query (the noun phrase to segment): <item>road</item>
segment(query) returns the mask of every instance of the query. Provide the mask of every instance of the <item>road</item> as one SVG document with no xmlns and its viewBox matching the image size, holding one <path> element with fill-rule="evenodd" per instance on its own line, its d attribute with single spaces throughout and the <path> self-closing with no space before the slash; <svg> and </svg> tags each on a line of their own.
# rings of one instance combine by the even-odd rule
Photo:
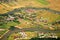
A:
<svg viewBox="0 0 60 40">
<path fill-rule="evenodd" d="M 38 28 L 25 28 L 21 29 L 17 28 L 14 28 L 14 30 L 10 30 L 4 35 L 3 36 L 0 40 L 7 40 L 8 37 L 13 33 L 17 32 L 21 32 L 23 29 L 26 33 L 26 31 L 31 31 L 32 32 L 36 31 L 43 32 L 49 32 L 56 33 L 60 33 L 60 30 L 56 30 L 54 31 L 50 30 L 46 30 L 41 28 L 36 27 Z M 56 14 L 60 14 L 60 11 L 53 10 L 48 8 L 39 8 L 31 7 L 33 8 L 29 7 L 21 7 L 23 8 L 18 8 L 11 11 L 4 14 L 0 14 L 0 15 L 4 16 L 2 15 L 9 14 L 14 14 L 16 12 L 21 12 L 19 11 L 29 9 L 42 10 L 43 11 L 44 10 L 55 13 Z"/>
<path fill-rule="evenodd" d="M 47 30 L 39 28 L 26 28 L 20 29 L 15 27 L 14 30 L 9 30 L 4 36 L 3 34 L 3 38 L 2 36 L 0 40 L 7 40 L 8 37 L 13 33 L 18 32 L 22 32 L 23 29 L 24 31 L 25 32 L 29 31 L 32 32 L 36 31 L 43 32 L 49 32 L 56 33 L 60 33 L 60 30 L 53 31 L 51 30 Z"/>
<path fill-rule="evenodd" d="M 20 12 L 21 10 L 32 9 L 36 10 L 40 10 L 44 11 L 45 10 L 52 13 L 57 14 L 59 14 L 60 16 L 60 11 L 55 10 L 48 8 L 43 8 L 39 7 L 41 8 L 33 7 L 20 7 L 22 8 L 17 8 L 6 13 L 4 13 L 0 14 L 0 17 L 2 15 L 3 16 L 9 14 L 14 14 L 16 12 Z"/>
</svg>

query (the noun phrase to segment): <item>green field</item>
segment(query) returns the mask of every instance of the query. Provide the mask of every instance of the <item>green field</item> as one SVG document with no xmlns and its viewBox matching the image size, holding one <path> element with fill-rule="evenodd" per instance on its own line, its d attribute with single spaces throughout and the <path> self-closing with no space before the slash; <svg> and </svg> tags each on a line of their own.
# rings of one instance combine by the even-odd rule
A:
<svg viewBox="0 0 60 40">
<path fill-rule="evenodd" d="M 0 27 L 1 28 L 7 29 L 11 27 L 9 26 L 16 26 L 18 24 L 12 21 L 10 22 L 9 22 L 6 24 L 4 24 L 1 26 Z"/>
<path fill-rule="evenodd" d="M 45 0 L 35 0 L 38 2 L 45 5 L 49 4 L 49 2 Z"/>
</svg>

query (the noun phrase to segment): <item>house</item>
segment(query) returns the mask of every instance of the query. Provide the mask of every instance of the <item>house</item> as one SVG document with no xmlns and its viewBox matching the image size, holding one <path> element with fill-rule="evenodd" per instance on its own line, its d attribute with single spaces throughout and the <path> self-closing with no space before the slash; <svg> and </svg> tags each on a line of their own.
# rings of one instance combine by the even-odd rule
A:
<svg viewBox="0 0 60 40">
<path fill-rule="evenodd" d="M 15 18 L 14 17 L 9 15 L 9 18 L 6 19 L 9 21 L 13 21 Z"/>
</svg>

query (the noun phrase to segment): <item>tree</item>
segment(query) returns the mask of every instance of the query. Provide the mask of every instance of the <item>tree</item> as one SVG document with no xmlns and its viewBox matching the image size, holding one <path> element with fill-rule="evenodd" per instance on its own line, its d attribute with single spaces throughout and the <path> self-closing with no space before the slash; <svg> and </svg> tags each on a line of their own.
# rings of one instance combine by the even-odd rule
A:
<svg viewBox="0 0 60 40">
<path fill-rule="evenodd" d="M 9 30 L 14 30 L 16 28 L 14 26 L 10 26 Z"/>
<path fill-rule="evenodd" d="M 40 40 L 40 38 L 36 37 L 34 38 L 29 39 L 31 40 Z"/>
<path fill-rule="evenodd" d="M 29 40 L 58 40 L 55 38 L 42 38 L 34 37 L 36 38 L 32 38 Z"/>
</svg>

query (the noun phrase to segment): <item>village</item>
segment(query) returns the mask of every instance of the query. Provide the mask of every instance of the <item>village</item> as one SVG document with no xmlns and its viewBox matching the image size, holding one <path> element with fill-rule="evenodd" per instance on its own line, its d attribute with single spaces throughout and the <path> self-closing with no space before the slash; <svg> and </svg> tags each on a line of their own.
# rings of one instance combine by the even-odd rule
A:
<svg viewBox="0 0 60 40">
<path fill-rule="evenodd" d="M 1 6 L 0 11 L 0 40 L 25 40 L 26 39 L 27 40 L 32 39 L 33 40 L 33 38 L 39 38 L 37 39 L 44 38 L 55 38 L 56 39 L 60 37 L 60 12 L 59 9 L 60 11 L 59 7 L 60 6 L 58 6 L 60 4 L 58 3 L 59 1 L 57 2 L 56 2 L 56 1 L 57 0 L 52 1 L 52 2 L 49 0 L 50 1 L 46 0 L 23 0 L 25 1 L 21 0 L 0 0 L 0 8 Z M 59 4 L 57 6 L 56 4 Z M 53 2 L 53 4 L 51 3 Z"/>
</svg>

